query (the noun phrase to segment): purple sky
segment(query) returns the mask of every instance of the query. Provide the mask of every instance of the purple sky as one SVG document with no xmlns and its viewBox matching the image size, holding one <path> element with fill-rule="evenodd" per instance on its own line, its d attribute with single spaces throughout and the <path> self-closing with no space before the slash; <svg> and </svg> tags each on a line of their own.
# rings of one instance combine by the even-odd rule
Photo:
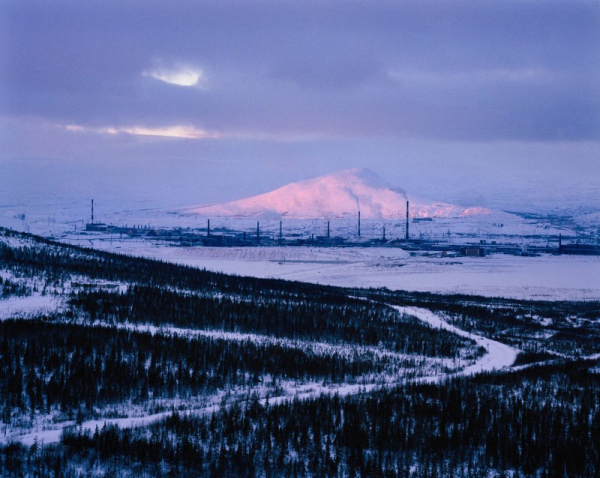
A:
<svg viewBox="0 0 600 478">
<path fill-rule="evenodd" d="M 286 183 L 352 167 L 368 167 L 395 184 L 430 197 L 502 206 L 504 191 L 532 192 L 536 198 L 555 197 L 579 188 L 598 193 L 600 169 L 600 3 L 588 1 L 343 1 L 80 1 L 0 1 L 0 188 L 63 190 L 67 177 L 74 190 L 95 189 L 99 195 L 129 189 L 133 197 L 151 199 L 158 189 L 167 205 L 223 201 L 263 192 Z"/>
</svg>

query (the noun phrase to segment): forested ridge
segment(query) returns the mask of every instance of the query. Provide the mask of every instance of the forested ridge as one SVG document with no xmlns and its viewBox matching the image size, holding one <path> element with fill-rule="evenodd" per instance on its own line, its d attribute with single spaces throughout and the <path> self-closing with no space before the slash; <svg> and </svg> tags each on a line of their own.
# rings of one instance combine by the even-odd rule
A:
<svg viewBox="0 0 600 478">
<path fill-rule="evenodd" d="M 140 473 L 198 476 L 379 476 L 421 477 L 440 476 L 501 476 L 510 470 L 514 476 L 562 477 L 567 476 L 596 477 L 600 453 L 600 376 L 589 372 L 589 363 L 572 363 L 567 365 L 542 367 L 516 373 L 454 380 L 438 385 L 413 385 L 393 390 L 346 398 L 327 396 L 266 407 L 251 397 L 245 402 L 207 417 L 185 416 L 175 413 L 161 422 L 143 428 L 125 429 L 102 427 L 92 432 L 80 432 L 75 429 L 64 434 L 61 444 L 33 452 L 37 466 L 50 472 L 56 464 L 75 463 Z M 17 470 L 31 466 L 32 451 L 14 445 L 11 451 L 4 449 L 4 466 Z"/>
<path fill-rule="evenodd" d="M 4 476 L 152 476 L 483 476 L 598 476 L 600 459 L 600 379 L 597 360 L 589 357 L 600 352 L 599 303 L 524 301 L 372 289 L 366 290 L 231 276 L 174 264 L 59 244 L 37 237 L 0 229 L 0 300 L 52 299 L 55 311 L 0 320 L 0 415 L 3 434 L 69 422 L 59 444 L 26 446 L 11 440 L 0 441 L 0 470 Z M 462 361 L 468 363 L 486 352 L 468 340 L 391 309 L 390 305 L 423 307 L 437 312 L 459 327 L 520 348 L 519 364 L 542 363 L 519 371 L 457 378 L 421 385 L 410 381 L 421 374 L 444 373 Z M 167 418 L 139 427 L 122 429 L 109 425 L 90 430 L 78 427 L 83 421 L 125 415 L 129 409 L 141 414 L 169 412 Z M 292 397 L 305 383 L 324 391 L 331 385 L 357 384 L 355 395 L 307 394 L 301 401 Z M 381 390 L 365 392 L 363 380 L 390 380 Z"/>
<path fill-rule="evenodd" d="M 209 292 L 222 292 L 230 294 L 245 294 L 250 293 L 256 296 L 264 294 L 271 298 L 278 295 L 295 297 L 299 296 L 325 298 L 335 301 L 346 301 L 352 300 L 339 288 L 272 279 L 263 279 L 230 275 L 162 261 L 131 256 L 54 242 L 35 236 L 0 229 L 6 237 L 27 237 L 27 243 L 15 246 L 0 241 L 0 263 L 4 268 L 17 271 L 25 276 L 42 275 L 53 281 L 68 280 L 71 275 L 107 280 L 158 286 L 167 286 L 185 290 Z"/>
<path fill-rule="evenodd" d="M 529 357 L 538 356 L 550 357 L 544 353 L 577 357 L 600 353 L 600 301 L 517 301 L 513 299 L 491 298 L 455 294 L 445 295 L 417 292 L 379 290 L 371 289 L 358 294 L 376 301 L 403 306 L 408 305 L 427 308 L 436 312 L 446 314 L 450 320 L 464 330 L 483 335 L 523 350 Z"/>
<path fill-rule="evenodd" d="M 238 342 L 209 337 L 194 337 L 166 336 L 98 326 L 88 327 L 66 323 L 56 323 L 33 319 L 29 320 L 9 320 L 0 322 L 0 394 L 3 411 L 8 412 L 15 408 L 27 413 L 42 412 L 56 408 L 64 412 L 79 410 L 87 416 L 93 413 L 94 408 L 103 404 L 133 400 L 139 402 L 154 398 L 174 397 L 183 398 L 213 393 L 218 389 L 253 384 L 267 373 L 272 380 L 288 379 L 340 381 L 384 368 L 386 364 L 357 359 L 345 358 L 337 354 L 327 355 L 311 354 L 274 343 L 259 344 L 247 341 Z M 11 418 L 4 416 L 6 422 Z"/>
<path fill-rule="evenodd" d="M 263 297 L 242 299 L 227 297 L 206 297 L 179 293 L 155 287 L 135 286 L 120 294 L 103 291 L 78 292 L 69 304 L 87 313 L 91 321 L 98 320 L 112 323 L 133 322 L 159 325 L 172 324 L 180 327 L 205 328 L 235 332 L 250 332 L 278 337 L 319 341 L 354 343 L 360 345 L 382 345 L 397 352 L 422 354 L 434 357 L 457 357 L 466 341 L 446 331 L 432 330 L 413 318 L 403 317 L 390 307 L 364 300 L 351 300 L 347 302 L 316 298 L 310 299 L 305 297 L 268 299 Z"/>
</svg>

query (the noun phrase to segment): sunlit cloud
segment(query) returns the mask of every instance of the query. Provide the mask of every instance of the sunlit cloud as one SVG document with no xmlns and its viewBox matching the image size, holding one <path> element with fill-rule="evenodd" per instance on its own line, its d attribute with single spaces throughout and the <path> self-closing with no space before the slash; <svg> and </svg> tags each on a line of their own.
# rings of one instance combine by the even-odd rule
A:
<svg viewBox="0 0 600 478">
<path fill-rule="evenodd" d="M 145 77 L 150 77 L 174 85 L 190 87 L 192 86 L 201 87 L 205 85 L 205 79 L 206 79 L 202 70 L 194 67 L 184 66 L 173 68 L 158 68 L 145 71 L 141 74 Z"/>
<path fill-rule="evenodd" d="M 220 133 L 210 132 L 190 126 L 180 126 L 182 125 L 154 128 L 140 126 L 120 127 L 113 127 L 113 126 L 97 128 L 89 128 L 78 125 L 67 125 L 66 128 L 68 131 L 81 132 L 90 132 L 102 134 L 110 134 L 114 135 L 121 134 L 127 134 L 139 136 L 150 136 L 170 138 L 195 139 L 213 139 L 221 137 Z"/>
<path fill-rule="evenodd" d="M 85 131 L 85 128 L 79 125 L 67 125 L 66 128 L 69 131 L 81 132 Z"/>
<path fill-rule="evenodd" d="M 214 139 L 223 138 L 258 141 L 294 142 L 295 141 L 311 141 L 322 140 L 333 136 L 329 133 L 303 133 L 271 132 L 267 133 L 260 131 L 230 131 L 224 132 L 208 131 L 190 126 L 184 126 L 180 125 L 154 128 L 142 126 L 125 126 L 117 127 L 113 126 L 101 127 L 88 127 L 75 124 L 70 124 L 62 127 L 69 131 L 80 133 L 108 134 L 112 135 L 125 134 L 139 136 L 149 136 L 169 138 L 196 139 Z M 334 134 L 333 137 L 339 137 Z"/>
</svg>

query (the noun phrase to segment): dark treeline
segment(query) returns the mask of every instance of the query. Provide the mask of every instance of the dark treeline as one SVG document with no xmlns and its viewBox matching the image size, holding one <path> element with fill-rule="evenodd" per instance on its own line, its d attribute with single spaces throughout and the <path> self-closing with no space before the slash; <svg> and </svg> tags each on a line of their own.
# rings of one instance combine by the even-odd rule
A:
<svg viewBox="0 0 600 478">
<path fill-rule="evenodd" d="M 256 333 L 278 337 L 383 346 L 402 352 L 455 357 L 466 342 L 447 333 L 428 328 L 381 305 L 351 297 L 356 296 L 392 304 L 420 306 L 449 314 L 458 326 L 523 348 L 521 364 L 548 359 L 547 350 L 588 353 L 600 350 L 598 327 L 584 320 L 600 317 L 599 302 L 544 302 L 381 290 L 357 290 L 281 281 L 238 277 L 157 261 L 53 243 L 40 238 L 0 229 L 0 235 L 15 236 L 23 246 L 11 246 L 0 242 L 0 269 L 10 270 L 17 279 L 39 277 L 56 292 L 70 280 L 113 281 L 130 284 L 126 294 L 90 290 L 71 296 L 71 310 L 42 320 L 0 322 L 0 402 L 4 424 L 24 424 L 25 415 L 61 411 L 84 421 L 104 405 L 152 402 L 153 398 L 197 398 L 231 385 L 251 388 L 265 377 L 337 381 L 380 370 L 386 364 L 320 356 L 270 343 L 232 342 L 219 339 L 165 336 L 92 325 L 95 320 L 116 324 L 125 322 Z M 537 366 L 515 373 L 462 378 L 434 385 L 411 385 L 399 389 L 344 398 L 328 396 L 263 407 L 256 397 L 204 417 L 175 414 L 164 421 L 136 429 L 100 428 L 94 432 L 68 431 L 59 445 L 27 447 L 11 444 L 0 448 L 0 470 L 3 475 L 80 476 L 90 469 L 116 477 L 124 474 L 160 476 L 492 476 L 514 471 L 513 476 L 599 476 L 600 456 L 600 374 L 589 372 L 589 362 Z M 0 297 L 26 293 L 19 279 L 0 282 Z M 555 319 L 551 327 L 541 327 L 534 316 Z M 541 333 L 545 328 L 555 332 L 550 338 Z"/>
<path fill-rule="evenodd" d="M 26 276 L 44 275 L 58 286 L 73 275 L 108 280 L 123 281 L 150 287 L 131 295 L 127 300 L 137 308 L 130 310 L 134 320 L 157 323 L 193 327 L 200 323 L 194 316 L 199 312 L 202 321 L 216 321 L 206 311 L 206 306 L 212 304 L 212 312 L 217 312 L 218 323 L 211 326 L 225 330 L 242 330 L 318 340 L 330 339 L 373 345 L 381 343 L 396 350 L 454 357 L 466 341 L 443 331 L 433 331 L 414 321 L 411 325 L 399 323 L 397 315 L 378 305 L 367 306 L 364 300 L 350 297 L 348 290 L 304 283 L 232 276 L 165 262 L 121 255 L 49 242 L 40 238 L 26 236 L 40 245 L 12 247 L 0 242 L 0 265 Z M 204 295 L 222 294 L 243 299 L 237 306 L 238 312 L 228 315 L 222 310 L 226 303 L 235 304 L 234 299 L 220 302 L 209 298 L 202 305 L 200 299 L 178 299 L 177 295 L 158 290 L 166 287 L 195 291 Z M 117 311 L 111 304 L 117 296 L 102 296 L 80 295 L 78 304 L 92 312 L 98 309 L 91 299 L 98 299 L 116 321 L 123 310 Z M 166 313 L 161 317 L 139 297 L 144 294 L 153 295 L 152 304 Z M 23 235 L 4 230 L 6 235 Z M 240 304 L 249 301 L 250 305 Z"/>
<path fill-rule="evenodd" d="M 456 326 L 462 329 L 492 338 L 533 354 L 538 354 L 548 351 L 565 354 L 580 355 L 590 355 L 600 351 L 600 322 L 584 320 L 578 326 L 575 321 L 569 322 L 564 318 L 571 315 L 566 313 L 559 319 L 554 319 L 553 324 L 540 325 L 540 316 L 533 318 L 529 311 L 518 309 L 513 311 L 506 309 L 497 309 L 471 305 L 466 307 L 447 308 L 446 312 Z M 451 311 L 453 309 L 461 312 Z"/>
<path fill-rule="evenodd" d="M 13 296 L 21 297 L 31 295 L 31 288 L 22 281 L 16 281 L 8 279 L 3 279 L 0 275 L 0 300 Z"/>
<path fill-rule="evenodd" d="M 84 276 L 94 279 L 173 287 L 186 290 L 235 294 L 274 297 L 278 295 L 294 297 L 317 297 L 335 302 L 354 300 L 347 297 L 343 289 L 306 283 L 271 279 L 263 279 L 223 274 L 193 267 L 156 260 L 130 256 L 48 241 L 40 237 L 12 231 L 0 228 L 0 234 L 28 239 L 33 245 L 13 247 L 0 241 L 0 267 L 13 270 L 29 277 L 43 275 L 55 281 L 67 281 L 71 275 Z"/>
<path fill-rule="evenodd" d="M 199 292 L 203 295 L 221 293 L 229 297 L 237 297 L 251 302 L 247 309 L 260 302 L 257 312 L 242 320 L 238 317 L 225 317 L 226 325 L 222 325 L 223 313 L 218 314 L 220 323 L 216 327 L 231 330 L 230 326 L 244 330 L 323 340 L 329 336 L 336 339 L 376 345 L 381 341 L 397 350 L 405 350 L 411 346 L 413 351 L 431 355 L 456 356 L 458 347 L 467 342 L 443 331 L 433 332 L 419 324 L 419 337 L 406 337 L 411 327 L 401 324 L 394 318 L 397 314 L 385 311 L 381 305 L 366 306 L 364 300 L 349 297 L 350 290 L 304 283 L 232 276 L 180 265 L 48 242 L 40 238 L 31 237 L 31 241 L 37 241 L 41 245 L 28 247 L 11 247 L 0 242 L 0 265 L 26 276 L 44 275 L 56 285 L 63 283 L 73 275 L 106 280 L 122 281 L 153 287 L 145 290 L 154 295 L 154 305 L 165 305 L 167 314 L 160 321 L 183 326 L 194 326 L 192 315 L 199 311 L 187 298 L 184 310 L 175 295 L 160 297 L 168 292 L 156 292 L 167 287 Z M 157 316 L 152 309 L 139 301 L 139 291 L 130 301 L 136 301 L 148 316 L 144 321 L 155 321 Z M 81 295 L 78 304 L 93 311 L 98 307 Z M 111 308 L 110 303 L 116 296 L 98 296 L 104 307 Z M 293 311 L 296 306 L 300 308 L 313 307 L 307 316 L 301 318 L 301 311 Z M 328 308 L 334 311 L 344 310 L 343 315 L 327 313 Z M 204 305 L 218 302 L 213 299 L 207 299 Z M 283 328 L 294 329 L 291 333 L 283 333 Z M 266 320 L 259 324 L 256 320 L 257 316 Z M 416 339 L 414 346 L 407 338 Z M 424 344 L 433 339 L 431 347 Z M 214 320 L 204 314 L 204 320 Z M 335 323 L 334 318 L 345 322 Z M 5 230 L 5 234 L 17 234 Z M 359 316 L 366 311 L 367 317 Z M 167 304 L 171 299 L 175 303 Z"/>
<path fill-rule="evenodd" d="M 337 355 L 317 355 L 275 344 L 258 344 L 246 341 L 238 342 L 206 337 L 190 338 L 158 335 L 104 327 L 84 327 L 72 324 L 50 323 L 40 320 L 9 320 L 0 322 L 0 394 L 3 420 L 9 423 L 11 411 L 26 412 L 47 412 L 53 409 L 71 412 L 81 409 L 89 410 L 111 403 L 142 402 L 152 398 L 176 397 L 183 398 L 206 395 L 229 386 L 256 386 L 266 373 L 275 379 L 312 379 L 336 382 L 381 369 L 385 364 L 362 360 L 345 359 Z"/>
<path fill-rule="evenodd" d="M 288 297 L 317 297 L 335 304 L 352 300 L 348 296 L 361 296 L 391 304 L 419 306 L 459 315 L 478 317 L 491 310 L 497 310 L 496 314 L 504 317 L 534 315 L 551 318 L 561 319 L 569 315 L 584 318 L 600 318 L 600 301 L 545 301 L 493 298 L 460 294 L 438 294 L 426 292 L 390 291 L 384 288 L 366 290 L 328 286 L 274 279 L 262 279 L 224 274 L 156 260 L 130 256 L 54 242 L 37 236 L 0 228 L 1 235 L 25 238 L 31 242 L 31 246 L 12 247 L 0 241 L 0 267 L 18 270 L 31 276 L 44 275 L 65 280 L 72 274 L 87 276 L 93 279 L 114 280 L 148 285 L 167 286 L 196 291 L 220 291 L 225 293 L 257 296 L 263 294 L 271 298 L 277 295 Z"/>
<path fill-rule="evenodd" d="M 417 354 L 439 357 L 457 357 L 468 340 L 442 330 L 435 330 L 410 317 L 403 317 L 391 308 L 368 301 L 353 301 L 337 304 L 315 298 L 298 298 L 291 300 L 259 298 L 239 299 L 227 297 L 213 298 L 173 292 L 162 288 L 134 286 L 129 288 L 123 295 L 102 291 L 80 292 L 70 302 L 72 306 L 85 312 L 92 321 L 148 323 L 159 325 L 170 324 L 187 328 L 205 328 L 236 332 L 250 332 L 273 336 L 317 341 L 342 342 L 364 345 L 382 345 L 398 352 Z"/>
<path fill-rule="evenodd" d="M 537 315 L 550 318 L 563 318 L 567 315 L 576 316 L 584 318 L 595 318 L 600 316 L 600 301 L 552 301 L 526 300 L 497 297 L 489 297 L 461 294 L 443 294 L 427 292 L 391 291 L 386 288 L 358 290 L 355 295 L 362 296 L 392 304 L 419 306 L 434 310 L 447 311 L 455 314 L 476 315 L 485 310 L 498 309 L 505 310 L 499 314 L 508 314 L 512 311 L 515 315 Z"/>
<path fill-rule="evenodd" d="M 390 291 L 382 289 L 365 291 L 363 295 L 372 299 L 392 304 L 403 305 L 409 304 L 448 314 L 459 328 L 489 337 L 535 354 L 548 350 L 560 353 L 578 355 L 589 355 L 600 351 L 600 301 L 572 302 L 517 301 L 510 299 L 488 298 L 475 296 L 457 295 L 442 296 L 438 294 L 420 293 L 410 293 L 403 291 Z M 539 322 L 540 318 L 552 319 L 552 324 L 542 326 Z M 540 332 L 549 330 L 555 332 L 545 337 L 541 337 Z"/>
<path fill-rule="evenodd" d="M 600 457 L 600 376 L 589 372 L 586 364 L 572 363 L 558 366 L 531 369 L 517 373 L 458 379 L 437 385 L 413 385 L 396 390 L 343 399 L 326 396 L 264 408 L 256 399 L 221 411 L 210 417 L 181 416 L 174 414 L 165 420 L 142 429 L 121 429 L 106 426 L 93 432 L 70 431 L 64 434 L 61 445 L 47 448 L 43 455 L 47 467 L 67 456 L 71 462 L 108 467 L 117 470 L 161 470 L 162 474 L 194 476 L 391 476 L 409 477 L 456 476 L 489 477 L 515 471 L 514 476 L 563 477 L 597 477 Z M 14 446 L 0 455 L 16 471 L 27 468 L 31 450 Z"/>
</svg>

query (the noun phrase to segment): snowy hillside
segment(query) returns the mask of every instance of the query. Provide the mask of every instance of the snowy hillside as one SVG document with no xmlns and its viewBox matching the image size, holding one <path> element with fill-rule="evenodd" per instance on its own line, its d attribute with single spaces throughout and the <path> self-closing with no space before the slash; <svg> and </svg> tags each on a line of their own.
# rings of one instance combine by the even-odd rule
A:
<svg viewBox="0 0 600 478">
<path fill-rule="evenodd" d="M 189 208 L 187 212 L 208 216 L 247 217 L 284 216 L 294 218 L 338 218 L 356 215 L 359 210 L 363 219 L 382 219 L 403 217 L 406 212 L 406 201 L 410 200 L 410 216 L 443 218 L 479 215 L 509 215 L 480 207 L 467 208 L 452 204 L 432 201 L 409 195 L 403 189 L 393 186 L 373 172 L 367 169 L 349 169 L 325 176 L 289 184 L 271 192 L 249 198 L 222 204 Z"/>
<path fill-rule="evenodd" d="M 573 219 L 578 226 L 593 228 L 597 226 L 600 230 L 600 211 L 596 211 L 598 212 L 594 212 L 577 216 L 576 215 Z"/>
</svg>

